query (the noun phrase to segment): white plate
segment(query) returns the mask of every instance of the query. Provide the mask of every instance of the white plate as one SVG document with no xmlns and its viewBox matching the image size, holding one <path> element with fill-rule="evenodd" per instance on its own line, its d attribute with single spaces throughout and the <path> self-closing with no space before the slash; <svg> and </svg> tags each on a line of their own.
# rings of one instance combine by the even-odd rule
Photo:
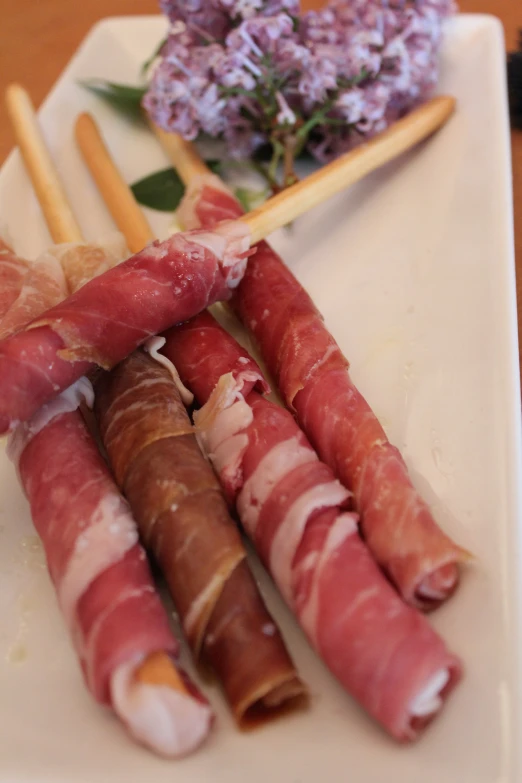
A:
<svg viewBox="0 0 522 783">
<path fill-rule="evenodd" d="M 456 94 L 460 109 L 445 129 L 421 148 L 298 221 L 293 232 L 275 235 L 274 243 L 325 314 L 327 323 L 350 359 L 355 380 L 406 457 L 416 483 L 433 506 L 442 526 L 477 556 L 456 597 L 433 617 L 433 623 L 466 662 L 466 678 L 439 719 L 415 747 L 398 747 L 361 712 L 317 660 L 266 578 L 261 583 L 302 673 L 315 696 L 311 710 L 243 736 L 233 727 L 216 688 L 206 689 L 219 715 L 216 730 L 203 750 L 182 763 L 164 762 L 132 744 L 114 718 L 94 704 L 85 690 L 35 540 L 27 508 L 9 462 L 0 454 L 0 783 L 172 783 L 244 783 L 372 782 L 429 783 L 518 783 L 522 780 L 520 704 L 520 438 L 519 395 L 509 149 L 501 26 L 486 16 L 462 16 L 449 24 L 443 56 L 441 90 Z M 91 109 L 97 116 L 116 159 L 129 181 L 167 165 L 161 150 L 146 130 L 130 127 L 109 108 L 76 86 L 76 79 L 97 76 L 135 84 L 141 64 L 161 37 L 165 23 L 158 17 L 107 19 L 93 30 L 47 100 L 41 114 L 44 130 L 86 235 L 91 239 L 113 227 L 75 148 L 71 128 L 77 111 Z M 0 215 L 19 252 L 34 255 L 50 242 L 42 218 L 17 153 L 8 160 L 0 176 Z M 165 235 L 169 218 L 150 212 L 154 228 Z"/>
</svg>

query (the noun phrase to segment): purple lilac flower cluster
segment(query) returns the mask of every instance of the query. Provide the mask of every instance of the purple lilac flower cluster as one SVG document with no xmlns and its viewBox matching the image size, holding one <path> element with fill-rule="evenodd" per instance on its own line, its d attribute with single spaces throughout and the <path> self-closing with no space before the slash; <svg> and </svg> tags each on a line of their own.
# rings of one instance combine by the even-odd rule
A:
<svg viewBox="0 0 522 783">
<path fill-rule="evenodd" d="M 152 119 L 162 127 L 194 140 L 201 132 L 226 138 L 231 156 L 246 157 L 262 144 L 271 143 L 277 160 L 290 148 L 296 155 L 306 146 L 321 160 L 329 159 L 379 131 L 426 98 L 436 82 L 442 21 L 455 10 L 453 0 L 333 0 L 325 9 L 300 15 L 299 0 L 161 0 L 161 5 L 171 22 L 170 35 L 163 49 L 161 62 L 154 72 L 144 104 Z"/>
</svg>

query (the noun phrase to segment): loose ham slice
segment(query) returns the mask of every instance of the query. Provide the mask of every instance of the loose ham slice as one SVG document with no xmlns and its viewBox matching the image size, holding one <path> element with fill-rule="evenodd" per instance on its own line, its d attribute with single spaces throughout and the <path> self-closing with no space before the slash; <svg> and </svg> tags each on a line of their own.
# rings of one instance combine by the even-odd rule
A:
<svg viewBox="0 0 522 783">
<path fill-rule="evenodd" d="M 24 259 L 17 256 L 8 244 L 0 238 L 0 319 L 2 319 L 12 304 L 18 296 L 21 289 L 23 280 L 29 268 L 29 262 Z"/>
<path fill-rule="evenodd" d="M 358 533 L 357 516 L 346 509 L 351 497 L 326 464 L 321 462 L 291 414 L 252 389 L 252 358 L 207 314 L 201 314 L 187 323 L 167 331 L 162 352 L 175 364 L 183 383 L 195 391 L 202 407 L 195 415 L 198 436 L 236 508 L 243 525 L 280 590 L 319 655 L 349 693 L 398 741 L 413 741 L 441 709 L 446 698 L 461 677 L 461 665 L 419 612 L 404 603 L 383 575 Z M 246 380 L 242 375 L 241 366 L 248 367 Z M 208 354 L 212 355 L 210 372 Z"/>
<path fill-rule="evenodd" d="M 204 657 L 216 672 L 237 721 L 242 726 L 252 718 L 271 717 L 303 695 L 305 690 L 297 675 L 280 634 L 264 605 L 246 562 L 246 552 L 236 527 L 229 515 L 217 478 L 199 448 L 177 386 L 169 370 L 139 349 L 109 373 L 104 373 L 96 383 L 96 412 L 102 438 L 119 487 L 128 499 L 139 526 L 142 540 L 157 559 L 179 613 L 184 631 L 197 661 Z"/>
<path fill-rule="evenodd" d="M 285 401 L 294 410 L 300 424 L 321 457 L 352 492 L 366 542 L 374 557 L 410 604 L 422 610 L 432 610 L 449 598 L 457 587 L 460 575 L 459 565 L 469 559 L 469 554 L 450 539 L 439 527 L 430 510 L 413 485 L 401 454 L 388 440 L 377 418 L 349 377 L 348 363 L 309 296 L 282 261 L 266 242 L 261 242 L 248 264 L 246 272 L 233 297 L 232 306 L 241 320 L 254 334 L 267 367 L 276 380 Z M 198 179 L 188 191 L 182 214 L 186 227 L 211 227 L 220 221 L 241 215 L 241 207 L 213 175 Z"/>
<path fill-rule="evenodd" d="M 92 279 L 108 271 L 130 255 L 126 245 L 125 239 L 121 233 L 114 232 L 98 243 L 64 243 L 53 246 L 50 251 L 59 262 L 66 277 L 69 289 L 72 293 L 76 291 Z"/>
<path fill-rule="evenodd" d="M 144 551 L 139 544 L 137 528 L 127 503 L 120 495 L 77 407 L 83 399 L 92 405 L 92 388 L 86 379 L 80 379 L 76 384 L 40 409 L 29 422 L 19 425 L 10 436 L 8 453 L 17 465 L 21 482 L 28 499 L 35 527 L 42 540 L 50 575 L 56 590 L 58 601 L 76 648 L 88 688 L 98 701 L 113 708 L 135 739 L 162 755 L 175 757 L 186 754 L 197 748 L 208 734 L 212 719 L 211 708 L 175 662 L 178 652 L 178 644 L 170 629 L 168 619 L 155 588 Z M 42 287 L 24 298 L 29 318 L 49 304 L 47 297 L 66 294 L 64 276 L 60 265 L 49 263 L 45 270 L 55 274 L 54 284 L 40 276 Z"/>
<path fill-rule="evenodd" d="M 197 231 L 186 234 L 178 234 L 162 243 L 154 243 L 136 255 L 86 284 L 67 299 L 0 344 L 0 434 L 7 432 L 19 421 L 26 421 L 43 404 L 97 365 L 109 370 L 151 336 L 173 324 L 185 320 L 215 301 L 228 298 L 244 271 L 249 247 L 248 229 L 237 222 L 215 232 Z"/>
<path fill-rule="evenodd" d="M 62 267 L 51 251 L 47 251 L 38 257 L 29 267 L 22 281 L 18 295 L 0 321 L 0 339 L 3 339 L 23 328 L 27 323 L 47 309 L 55 305 L 63 299 L 67 290 Z"/>
</svg>

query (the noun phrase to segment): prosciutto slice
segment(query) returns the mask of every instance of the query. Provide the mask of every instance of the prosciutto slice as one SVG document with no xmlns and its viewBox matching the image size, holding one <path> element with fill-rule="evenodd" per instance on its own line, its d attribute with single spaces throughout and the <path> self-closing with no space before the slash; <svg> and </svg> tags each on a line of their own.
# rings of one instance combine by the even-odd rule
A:
<svg viewBox="0 0 522 783">
<path fill-rule="evenodd" d="M 0 339 L 4 339 L 22 328 L 30 321 L 46 309 L 55 305 L 63 299 L 67 290 L 63 271 L 60 264 L 51 251 L 47 251 L 38 257 L 29 267 L 22 281 L 18 295 L 12 303 L 0 322 Z"/>
<path fill-rule="evenodd" d="M 11 430 L 18 421 L 25 421 L 43 404 L 97 365 L 109 370 L 151 336 L 173 324 L 185 320 L 215 301 L 227 298 L 245 270 L 249 244 L 248 229 L 236 222 L 213 232 L 201 231 L 176 235 L 162 243 L 154 243 L 136 255 L 86 284 L 64 301 L 0 344 L 0 434 Z"/>
<path fill-rule="evenodd" d="M 261 558 L 319 655 L 349 693 L 398 741 L 413 741 L 442 708 L 445 699 L 461 677 L 461 665 L 421 614 L 403 602 L 381 572 L 358 533 L 357 516 L 347 509 L 351 497 L 326 464 L 321 462 L 292 415 L 252 389 L 252 358 L 206 313 L 164 333 L 166 344 L 161 350 L 175 364 L 183 383 L 193 389 L 203 407 L 194 415 L 198 435 Z M 207 356 L 212 353 L 211 371 Z M 244 378 L 242 366 L 248 367 Z"/>
<path fill-rule="evenodd" d="M 138 523 L 142 539 L 158 561 L 180 616 L 185 634 L 197 660 L 205 658 L 217 674 L 239 725 L 244 725 L 253 717 L 269 717 L 305 692 L 274 622 L 265 607 L 246 562 L 246 553 L 240 536 L 230 516 L 217 479 L 210 465 L 201 453 L 177 386 L 177 378 L 142 350 L 138 350 L 111 372 L 102 375 L 96 385 L 96 412 L 102 439 L 119 486 L 128 499 Z"/>
<path fill-rule="evenodd" d="M 449 598 L 459 584 L 460 566 L 470 555 L 450 539 L 438 526 L 428 506 L 414 487 L 401 454 L 389 441 L 377 418 L 350 378 L 347 360 L 325 326 L 321 315 L 304 289 L 268 244 L 262 241 L 248 264 L 247 270 L 233 297 L 232 306 L 243 323 L 253 332 L 268 368 L 275 378 L 285 401 L 293 410 L 314 447 L 339 478 L 353 493 L 365 540 L 374 557 L 408 603 L 422 610 L 432 610 Z M 241 207 L 212 175 L 205 180 L 199 180 L 189 192 L 182 215 L 186 225 L 192 228 L 198 225 L 210 227 L 219 221 L 241 213 Z"/>
<path fill-rule="evenodd" d="M 74 292 L 94 278 L 108 271 L 130 255 L 126 245 L 125 239 L 121 233 L 114 232 L 98 243 L 62 243 L 51 247 L 49 252 L 59 261 L 68 283 L 69 291 Z"/>
<path fill-rule="evenodd" d="M 137 528 L 127 503 L 121 496 L 78 410 L 81 401 L 93 402 L 92 388 L 86 379 L 82 379 L 42 408 L 29 421 L 17 427 L 9 438 L 8 453 L 17 466 L 22 485 L 29 502 L 34 525 L 42 541 L 50 575 L 56 590 L 58 601 L 73 640 L 87 685 L 96 700 L 113 708 L 135 739 L 164 756 L 184 755 L 199 746 L 208 733 L 212 718 L 211 708 L 175 663 L 178 652 L 178 644 L 170 629 L 167 616 L 155 589 L 145 554 L 138 542 Z M 49 269 L 56 271 L 55 286 L 46 285 L 23 300 L 35 308 L 47 306 L 46 296 L 66 295 L 64 275 L 60 267 L 50 264 Z"/>
<path fill-rule="evenodd" d="M 8 244 L 0 238 L 0 318 L 1 320 L 19 294 L 22 286 L 22 282 L 29 268 L 29 262 L 24 259 L 17 256 Z"/>
</svg>

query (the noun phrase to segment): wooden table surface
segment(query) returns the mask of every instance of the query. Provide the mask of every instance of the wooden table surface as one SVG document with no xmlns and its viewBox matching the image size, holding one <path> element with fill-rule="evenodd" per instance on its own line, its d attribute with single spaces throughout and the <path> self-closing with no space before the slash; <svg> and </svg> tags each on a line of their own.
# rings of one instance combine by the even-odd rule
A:
<svg viewBox="0 0 522 783">
<path fill-rule="evenodd" d="M 28 88 L 36 104 L 39 105 L 89 29 L 100 18 L 118 15 L 153 14 L 158 12 L 157 0 L 90 0 L 80 3 L 72 3 L 68 0 L 9 0 L 0 0 L 0 97 L 9 82 L 16 80 Z M 504 24 L 508 51 L 514 49 L 518 29 L 522 27 L 522 0 L 461 0 L 459 4 L 462 11 L 496 14 Z M 514 189 L 515 193 L 515 220 L 519 330 L 522 337 L 522 312 L 522 132 L 514 132 L 512 136 Z M 0 101 L 0 163 L 4 160 L 12 146 L 13 142 L 2 99 Z M 320 0 L 304 0 L 303 7 L 311 7 L 320 5 Z"/>
</svg>

